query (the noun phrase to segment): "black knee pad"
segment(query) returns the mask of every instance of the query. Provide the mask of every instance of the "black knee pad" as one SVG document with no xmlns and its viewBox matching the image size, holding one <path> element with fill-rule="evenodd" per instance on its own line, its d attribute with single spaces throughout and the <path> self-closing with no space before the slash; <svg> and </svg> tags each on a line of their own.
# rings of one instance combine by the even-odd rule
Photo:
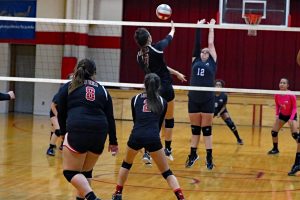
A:
<svg viewBox="0 0 300 200">
<path fill-rule="evenodd" d="M 211 136 L 212 134 L 212 126 L 205 126 L 207 127 L 202 127 L 203 136 Z"/>
<path fill-rule="evenodd" d="M 165 178 L 163 179 L 167 179 L 168 176 L 173 175 L 173 173 L 169 168 L 168 170 L 162 173 L 162 176 Z"/>
<path fill-rule="evenodd" d="M 298 141 L 299 135 L 297 132 L 293 132 L 292 135 L 293 138 L 297 141 Z"/>
<path fill-rule="evenodd" d="M 128 163 L 124 161 L 123 160 L 122 167 L 129 170 L 130 170 L 130 169 L 132 166 L 133 165 Z"/>
<path fill-rule="evenodd" d="M 174 118 L 170 119 L 165 119 L 165 128 L 173 128 L 174 126 Z"/>
<path fill-rule="evenodd" d="M 80 172 L 78 171 L 64 170 L 63 169 L 63 173 L 66 179 L 70 182 L 75 175 L 80 174 Z"/>
<path fill-rule="evenodd" d="M 272 130 L 271 132 L 272 136 L 273 137 L 277 137 L 278 136 L 278 132 Z"/>
<path fill-rule="evenodd" d="M 192 135 L 201 135 L 201 127 L 199 126 L 191 125 Z"/>
<path fill-rule="evenodd" d="M 231 130 L 231 131 L 235 132 L 233 131 L 236 131 L 236 127 L 232 120 L 230 119 L 232 118 L 228 118 L 224 120 L 226 124 Z"/>
<path fill-rule="evenodd" d="M 55 135 L 59 137 L 61 134 L 60 133 L 60 129 L 56 129 L 54 133 L 55 133 Z"/>
<path fill-rule="evenodd" d="M 81 172 L 87 179 L 92 178 L 92 175 L 93 169 L 89 171 L 85 171 Z"/>
</svg>

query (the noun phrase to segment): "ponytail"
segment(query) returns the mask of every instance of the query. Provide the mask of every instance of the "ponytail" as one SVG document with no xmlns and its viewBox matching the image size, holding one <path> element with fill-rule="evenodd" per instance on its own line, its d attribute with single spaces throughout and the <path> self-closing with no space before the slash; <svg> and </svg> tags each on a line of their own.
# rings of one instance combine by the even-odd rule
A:
<svg viewBox="0 0 300 200">
<path fill-rule="evenodd" d="M 79 87 L 83 85 L 85 80 L 88 79 L 90 79 L 96 72 L 96 67 L 95 62 L 89 59 L 83 59 L 81 60 L 80 60 L 74 72 L 71 83 L 70 84 L 68 90 L 68 94 L 69 94 Z"/>
<path fill-rule="evenodd" d="M 147 97 L 147 102 L 149 110 L 150 110 L 154 113 L 159 114 L 162 112 L 163 107 L 160 96 L 159 97 L 158 90 L 160 86 L 160 79 L 157 75 L 153 73 L 150 73 L 145 76 L 145 81 L 144 81 Z"/>
</svg>

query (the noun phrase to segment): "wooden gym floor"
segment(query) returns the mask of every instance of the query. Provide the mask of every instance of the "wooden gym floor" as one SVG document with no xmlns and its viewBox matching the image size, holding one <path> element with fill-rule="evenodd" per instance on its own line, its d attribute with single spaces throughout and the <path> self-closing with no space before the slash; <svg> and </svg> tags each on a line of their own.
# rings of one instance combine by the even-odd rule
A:
<svg viewBox="0 0 300 200">
<path fill-rule="evenodd" d="M 287 127 L 280 132 L 279 142 L 280 156 L 268 156 L 267 152 L 271 147 L 270 127 L 261 128 L 249 126 L 238 126 L 238 130 L 245 143 L 242 147 L 237 145 L 234 136 L 226 126 L 216 124 L 213 128 L 213 154 L 216 167 L 211 171 L 205 169 L 205 152 L 202 140 L 199 149 L 200 160 L 190 169 L 186 169 L 184 165 L 189 149 L 190 128 L 188 123 L 177 123 L 174 128 L 173 151 L 175 160 L 169 164 L 177 177 L 184 192 L 187 200 L 254 200 L 300 200 L 300 176 L 292 177 L 286 176 L 294 160 L 296 146 Z M 40 199 L 53 200 L 74 200 L 75 196 L 73 188 L 64 178 L 62 174 L 61 162 L 62 156 L 58 149 L 56 157 L 46 156 L 46 150 L 48 146 L 50 127 L 49 117 L 45 116 L 37 116 L 13 113 L 0 115 L 0 199 L 11 200 L 36 200 Z M 174 200 L 175 196 L 159 173 L 155 165 L 150 168 L 145 167 L 141 161 L 142 154 L 138 154 L 131 171 L 127 184 L 125 185 L 123 199 L 137 200 L 142 199 L 146 200 L 155 199 Z M 132 126 L 132 121 L 117 121 L 117 130 L 121 153 L 113 158 L 106 150 L 98 161 L 94 171 L 93 187 L 98 196 L 105 200 L 111 199 L 111 195 L 114 191 L 117 174 L 123 157 L 127 139 Z"/>
</svg>

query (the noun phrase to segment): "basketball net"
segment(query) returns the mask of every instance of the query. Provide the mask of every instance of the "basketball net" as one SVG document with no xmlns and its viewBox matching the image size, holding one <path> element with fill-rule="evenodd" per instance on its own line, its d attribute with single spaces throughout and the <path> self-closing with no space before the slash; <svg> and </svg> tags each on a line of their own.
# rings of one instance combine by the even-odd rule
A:
<svg viewBox="0 0 300 200">
<path fill-rule="evenodd" d="M 262 15 L 258 14 L 255 14 L 251 13 L 249 14 L 245 14 L 245 18 L 244 19 L 246 24 L 253 25 L 258 25 L 261 21 Z M 248 30 L 248 36 L 256 36 L 257 34 L 257 30 Z"/>
</svg>

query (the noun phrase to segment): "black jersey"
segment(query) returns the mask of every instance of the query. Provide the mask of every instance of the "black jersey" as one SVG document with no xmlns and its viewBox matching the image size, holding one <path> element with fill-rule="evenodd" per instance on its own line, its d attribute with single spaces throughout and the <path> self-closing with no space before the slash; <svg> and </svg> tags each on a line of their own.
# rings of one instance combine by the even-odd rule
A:
<svg viewBox="0 0 300 200">
<path fill-rule="evenodd" d="M 9 94 L 5 93 L 0 93 L 0 101 L 6 100 L 10 100 L 11 98 Z"/>
<path fill-rule="evenodd" d="M 140 51 L 138 52 L 137 57 L 137 61 L 139 65 L 144 71 L 146 73 L 154 73 L 158 75 L 160 77 L 162 85 L 167 84 L 172 84 L 172 79 L 164 58 L 163 50 L 167 47 L 172 40 L 172 36 L 168 35 L 162 40 L 154 44 L 148 46 L 149 64 L 148 68 L 146 68 L 146 67 L 143 60 L 143 56 Z"/>
<path fill-rule="evenodd" d="M 68 89 L 70 82 L 66 83 L 59 91 L 58 98 L 58 116 L 61 129 L 66 126 L 66 130 L 70 135 L 77 132 L 82 133 L 92 133 L 105 134 L 109 133 L 110 144 L 117 144 L 115 122 L 113 114 L 113 110 L 112 101 L 111 97 L 106 89 L 98 83 L 92 80 L 85 80 L 83 85 L 79 87 L 69 94 L 68 93 Z"/>
<path fill-rule="evenodd" d="M 58 93 L 56 93 L 53 98 L 52 101 L 54 104 L 57 104 L 58 98 Z"/>
<path fill-rule="evenodd" d="M 132 115 L 134 124 L 133 129 L 131 133 L 131 138 L 135 138 L 133 139 L 139 141 L 146 141 L 151 142 L 159 140 L 160 142 L 160 137 L 159 133 L 160 133 L 161 126 L 163 122 L 167 108 L 167 104 L 165 100 L 161 97 L 160 97 L 163 108 L 162 112 L 159 114 L 154 113 L 149 110 L 147 106 L 147 96 L 145 93 L 141 93 L 132 98 L 131 103 Z"/>
<path fill-rule="evenodd" d="M 219 93 L 221 94 L 217 96 L 216 94 L 215 97 L 215 113 L 213 114 L 217 115 L 221 110 L 225 105 L 226 107 L 227 101 L 227 94 L 223 92 L 221 93 Z"/>
<path fill-rule="evenodd" d="M 197 57 L 196 57 L 192 64 L 192 70 L 190 84 L 192 86 L 213 87 L 214 87 L 215 76 L 217 67 L 217 65 L 213 58 L 210 55 L 206 62 L 202 62 L 201 58 L 199 56 Z M 212 91 L 189 91 L 188 95 L 190 100 L 194 102 L 201 103 L 205 102 L 213 98 L 214 98 L 214 92 Z"/>
</svg>

